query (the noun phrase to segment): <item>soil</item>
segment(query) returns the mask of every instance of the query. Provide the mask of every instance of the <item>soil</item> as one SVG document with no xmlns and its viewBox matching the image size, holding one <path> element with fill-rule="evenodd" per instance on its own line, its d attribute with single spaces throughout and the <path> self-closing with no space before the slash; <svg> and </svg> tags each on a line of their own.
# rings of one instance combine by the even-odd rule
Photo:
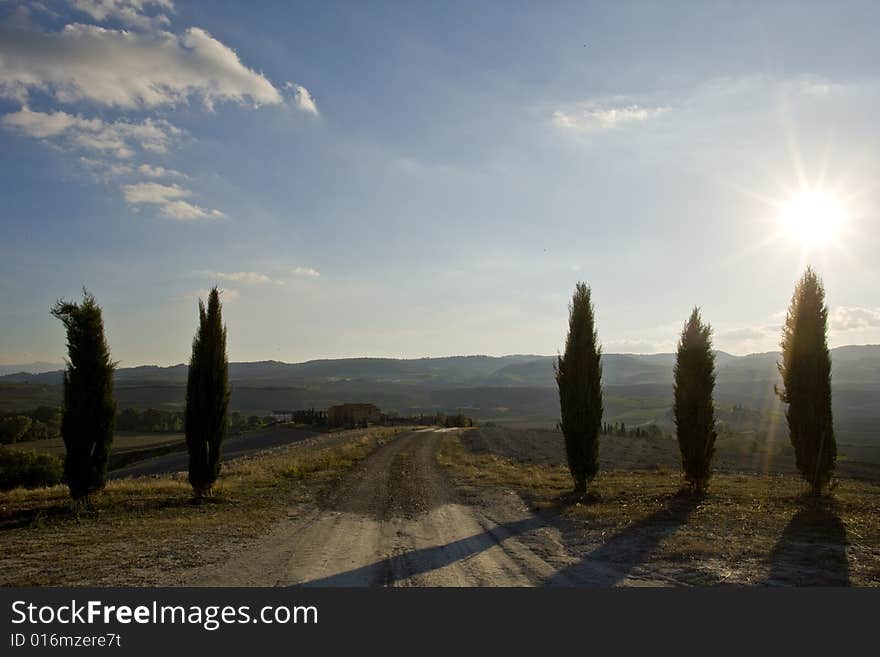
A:
<svg viewBox="0 0 880 657">
<path fill-rule="evenodd" d="M 756 541 L 744 550 L 724 556 L 731 539 L 725 537 L 724 522 L 745 523 L 753 520 L 733 518 L 722 495 L 710 502 L 677 493 L 676 474 L 652 474 L 644 469 L 646 460 L 657 467 L 678 466 L 668 448 L 642 439 L 637 449 L 620 449 L 622 472 L 605 477 L 631 477 L 624 486 L 660 486 L 659 492 L 644 491 L 650 510 L 628 521 L 609 494 L 598 505 L 540 504 L 521 487 L 470 479 L 438 464 L 438 452 L 461 436 L 460 450 L 543 465 L 527 467 L 560 473 L 545 464 L 558 464 L 560 447 L 547 440 L 550 433 L 479 429 L 449 434 L 449 430 L 423 429 L 407 432 L 384 445 L 314 497 L 315 502 L 298 505 L 264 537 L 245 546 L 228 563 L 190 572 L 184 584 L 220 586 L 651 586 L 729 584 L 851 584 L 848 561 L 858 557 L 860 582 L 880 584 L 880 550 L 867 535 L 855 545 L 837 514 L 805 511 L 790 519 L 787 509 L 766 533 L 770 543 Z M 730 477 L 731 486 L 741 479 L 751 486 L 751 477 Z M 758 510 L 754 522 L 763 523 L 766 515 Z M 644 468 L 626 475 L 625 467 Z M 615 519 L 603 518 L 610 508 Z"/>
</svg>

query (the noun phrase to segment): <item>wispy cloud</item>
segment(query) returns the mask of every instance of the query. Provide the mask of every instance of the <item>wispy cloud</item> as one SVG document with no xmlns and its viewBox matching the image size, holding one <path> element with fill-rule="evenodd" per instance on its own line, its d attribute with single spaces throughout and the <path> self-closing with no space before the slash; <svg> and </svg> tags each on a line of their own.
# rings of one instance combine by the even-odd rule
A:
<svg viewBox="0 0 880 657">
<path fill-rule="evenodd" d="M 648 122 L 667 110 L 663 107 L 650 107 L 631 104 L 615 106 L 590 101 L 561 109 L 553 111 L 553 123 L 560 129 L 582 133 L 590 133 L 603 132 L 623 127 L 630 124 L 638 124 Z"/>
<path fill-rule="evenodd" d="M 187 179 L 190 177 L 185 174 L 176 170 L 167 168 L 160 166 L 152 166 L 148 164 L 142 164 L 137 167 L 137 172 L 140 174 L 150 178 L 167 178 L 171 177 Z"/>
<path fill-rule="evenodd" d="M 231 272 L 218 272 L 208 271 L 204 273 L 206 277 L 222 281 L 231 281 L 249 284 L 267 284 L 277 282 L 265 274 L 251 271 Z"/>
<path fill-rule="evenodd" d="M 170 20 L 164 12 L 173 12 L 175 8 L 172 0 L 69 0 L 70 5 L 79 11 L 89 15 L 94 21 L 103 22 L 109 20 L 114 20 L 131 27 L 145 29 L 169 24 Z M 149 8 L 157 11 L 151 15 L 146 12 Z"/>
<path fill-rule="evenodd" d="M 270 275 L 259 271 L 239 271 L 227 272 L 207 270 L 196 273 L 201 277 L 212 280 L 232 282 L 249 285 L 284 285 L 286 281 L 293 279 L 312 279 L 320 277 L 320 272 L 316 269 L 310 267 L 297 266 L 276 269 L 274 274 Z"/>
<path fill-rule="evenodd" d="M 50 91 L 62 103 L 88 101 L 96 104 L 131 109 L 185 104 L 191 99 L 200 99 L 208 109 L 220 100 L 255 105 L 280 104 L 283 97 L 266 77 L 244 66 L 235 52 L 202 29 L 191 27 L 179 36 L 166 31 L 140 33 L 75 23 L 66 26 L 59 32 L 48 32 L 17 30 L 0 27 L 0 93 L 19 98 L 30 90 Z"/>
<path fill-rule="evenodd" d="M 829 319 L 830 329 L 834 331 L 843 332 L 863 330 L 880 328 L 880 308 L 849 307 L 845 306 L 838 306 L 831 310 Z"/>
<path fill-rule="evenodd" d="M 146 204 L 158 206 L 161 215 L 171 219 L 180 220 L 188 220 L 225 217 L 224 213 L 216 209 L 208 210 L 182 199 L 192 196 L 192 192 L 176 184 L 168 185 L 152 182 L 143 182 L 123 186 L 125 199 L 128 203 L 134 205 Z"/>
<path fill-rule="evenodd" d="M 131 158 L 138 149 L 158 153 L 166 153 L 173 139 L 183 132 L 164 119 L 148 118 L 140 122 L 115 121 L 107 122 L 97 118 L 86 118 L 61 111 L 47 112 L 32 111 L 26 106 L 19 111 L 3 115 L 2 124 L 32 138 L 56 140 L 69 146 L 106 153 L 119 158 Z"/>
<path fill-rule="evenodd" d="M 293 100 L 296 107 L 305 112 L 313 115 L 318 116 L 319 112 L 315 101 L 308 89 L 301 85 L 287 81 L 285 88 L 293 91 Z"/>
<path fill-rule="evenodd" d="M 316 278 L 321 276 L 320 272 L 314 268 L 298 266 L 289 270 L 290 274 L 295 277 L 304 278 Z"/>
<path fill-rule="evenodd" d="M 180 220 L 224 217 L 223 211 L 202 207 L 191 200 L 193 192 L 176 184 L 158 184 L 154 180 L 189 179 L 185 172 L 143 160 L 143 155 L 166 155 L 184 133 L 163 117 L 109 120 L 59 110 L 39 111 L 30 109 L 29 100 L 44 102 L 48 97 L 61 104 L 102 106 L 119 112 L 136 111 L 141 115 L 148 110 L 200 103 L 211 112 L 216 104 L 225 102 L 254 107 L 290 102 L 304 113 L 319 115 L 315 100 L 304 86 L 291 82 L 284 84 L 292 96 L 287 102 L 281 92 L 262 74 L 244 64 L 234 50 L 203 29 L 192 26 L 178 35 L 168 30 L 175 7 L 173 0 L 66 0 L 73 9 L 103 25 L 72 23 L 57 31 L 45 31 L 29 20 L 0 24 L 0 95 L 21 101 L 21 110 L 0 117 L 3 126 L 20 134 L 45 141 L 78 154 L 83 165 L 104 181 L 122 177 L 141 181 L 119 187 L 129 205 L 153 205 L 163 217 Z"/>
</svg>

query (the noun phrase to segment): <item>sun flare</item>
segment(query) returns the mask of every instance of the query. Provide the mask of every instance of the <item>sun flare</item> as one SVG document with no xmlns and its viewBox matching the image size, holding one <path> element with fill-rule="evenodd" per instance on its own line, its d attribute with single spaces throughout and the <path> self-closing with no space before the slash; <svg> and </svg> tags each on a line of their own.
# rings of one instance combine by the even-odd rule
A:
<svg viewBox="0 0 880 657">
<path fill-rule="evenodd" d="M 783 230 L 792 238 L 805 246 L 820 247 L 828 244 L 837 238 L 845 219 L 845 210 L 841 201 L 835 195 L 819 190 L 804 190 L 792 197 L 782 208 L 781 219 Z"/>
</svg>

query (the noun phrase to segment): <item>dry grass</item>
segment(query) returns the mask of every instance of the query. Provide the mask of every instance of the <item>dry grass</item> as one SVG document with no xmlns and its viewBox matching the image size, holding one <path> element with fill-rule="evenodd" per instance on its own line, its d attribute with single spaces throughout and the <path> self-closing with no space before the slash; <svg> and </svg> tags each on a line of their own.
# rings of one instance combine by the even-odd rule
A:
<svg viewBox="0 0 880 657">
<path fill-rule="evenodd" d="M 184 474 L 110 481 L 104 491 L 95 497 L 92 510 L 78 513 L 69 500 L 67 488 L 63 486 L 34 490 L 17 489 L 0 495 L 0 585 L 176 585 L 190 569 L 222 561 L 250 539 L 265 533 L 274 522 L 300 504 L 310 504 L 321 489 L 402 429 L 375 428 L 345 432 L 269 450 L 258 455 L 234 460 L 225 464 L 213 498 L 197 505 L 193 502 L 191 489 Z"/>
<path fill-rule="evenodd" d="M 577 501 L 570 499 L 571 479 L 566 467 L 529 464 L 491 454 L 470 452 L 457 437 L 446 438 L 439 457 L 460 484 L 477 488 L 492 487 L 516 490 L 536 511 L 559 520 L 567 548 L 575 554 L 601 554 L 603 559 L 618 560 L 626 570 L 645 569 L 662 579 L 695 584 L 725 583 L 844 584 L 880 586 L 880 485 L 841 479 L 829 496 L 817 503 L 806 496 L 806 486 L 794 476 L 714 475 L 707 496 L 700 498 L 683 492 L 681 474 L 667 470 L 637 471 L 601 471 L 592 483 L 588 499 Z"/>
</svg>

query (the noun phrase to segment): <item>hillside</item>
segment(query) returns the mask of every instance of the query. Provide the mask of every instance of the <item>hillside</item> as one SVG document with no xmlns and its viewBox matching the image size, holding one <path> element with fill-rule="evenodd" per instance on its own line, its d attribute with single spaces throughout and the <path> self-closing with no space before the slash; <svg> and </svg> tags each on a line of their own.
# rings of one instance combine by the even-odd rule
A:
<svg viewBox="0 0 880 657">
<path fill-rule="evenodd" d="M 264 414 L 275 409 L 321 408 L 349 401 L 372 402 L 384 410 L 408 415 L 463 411 L 479 420 L 526 426 L 552 427 L 558 419 L 558 401 L 553 372 L 554 357 L 534 355 L 474 356 L 412 359 L 356 358 L 288 363 L 272 361 L 230 363 L 233 409 L 248 413 Z M 880 462 L 880 441 L 877 429 L 880 424 L 880 345 L 840 347 L 832 350 L 834 410 L 839 442 L 854 444 L 850 454 Z M 669 432 L 673 430 L 671 414 L 673 354 L 604 354 L 603 363 L 606 421 L 624 422 L 631 427 L 653 421 Z M 779 355 L 774 352 L 737 356 L 718 351 L 716 400 L 720 419 L 748 434 L 766 435 L 784 420 L 783 409 L 772 389 L 778 378 L 776 363 Z M 182 364 L 169 367 L 145 366 L 118 369 L 116 377 L 116 394 L 121 407 L 183 408 L 187 367 Z M 0 375 L 0 411 L 61 403 L 61 370 Z M 745 425 L 730 420 L 734 406 L 752 411 L 752 420 Z"/>
</svg>

